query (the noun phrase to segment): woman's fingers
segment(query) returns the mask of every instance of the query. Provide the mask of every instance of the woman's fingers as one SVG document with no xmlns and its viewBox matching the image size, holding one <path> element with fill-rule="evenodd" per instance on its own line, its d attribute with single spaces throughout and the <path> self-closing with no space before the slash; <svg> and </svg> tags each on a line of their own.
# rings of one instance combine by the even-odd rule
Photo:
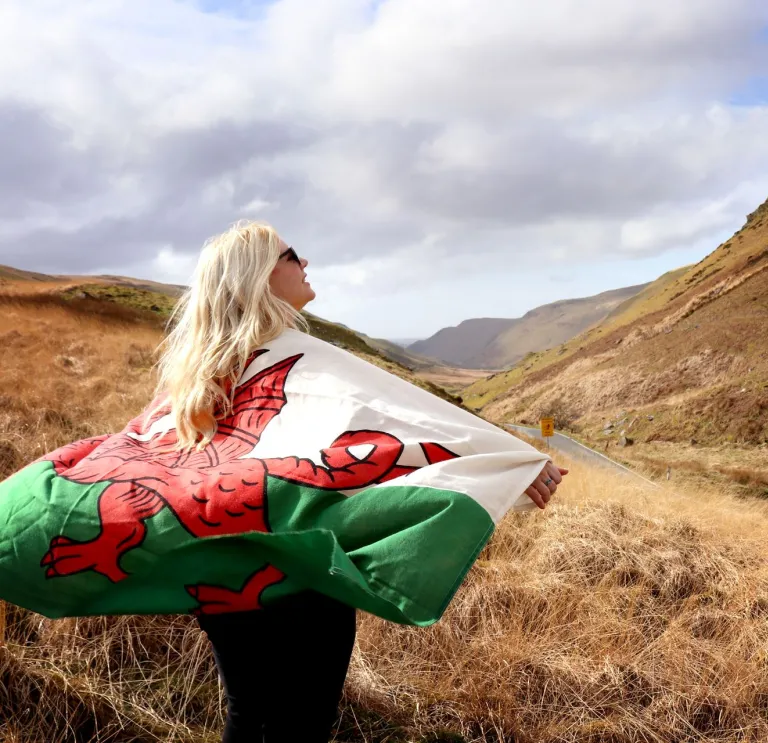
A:
<svg viewBox="0 0 768 743">
<path fill-rule="evenodd" d="M 534 485 L 531 485 L 525 492 L 531 499 L 540 509 L 544 509 L 546 505 L 546 501 L 544 500 L 542 495 Z"/>
<path fill-rule="evenodd" d="M 543 478 L 546 480 L 549 478 L 553 481 L 554 484 L 560 484 L 562 481 L 562 477 L 558 468 L 550 461 L 546 463 L 545 469 L 547 476 Z"/>
<path fill-rule="evenodd" d="M 541 496 L 546 504 L 549 500 L 556 487 L 554 483 L 550 483 L 549 485 L 545 484 L 546 476 L 542 474 L 534 481 L 533 485 Z"/>
<path fill-rule="evenodd" d="M 555 465 L 551 460 L 547 462 L 547 469 L 551 476 L 558 484 L 562 482 L 562 477 L 569 473 L 569 469 L 560 467 Z"/>
<path fill-rule="evenodd" d="M 562 481 L 563 476 L 567 475 L 569 471 L 567 468 L 563 468 L 557 467 L 552 461 L 547 461 L 541 473 L 525 492 L 539 508 L 544 509 L 559 485 Z"/>
</svg>

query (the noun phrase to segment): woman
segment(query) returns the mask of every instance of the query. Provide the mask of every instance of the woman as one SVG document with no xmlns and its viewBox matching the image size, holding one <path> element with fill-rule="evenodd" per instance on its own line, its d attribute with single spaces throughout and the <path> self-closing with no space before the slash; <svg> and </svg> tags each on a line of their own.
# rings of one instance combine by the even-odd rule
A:
<svg viewBox="0 0 768 743">
<path fill-rule="evenodd" d="M 307 260 L 298 256 L 269 225 L 244 222 L 209 241 L 202 252 L 191 287 L 177 309 L 178 321 L 164 344 L 160 365 L 159 390 L 170 398 L 180 449 L 205 448 L 217 431 L 217 420 L 231 412 L 233 388 L 254 350 L 291 328 L 307 328 L 299 311 L 316 296 L 306 277 Z M 308 743 L 327 741 L 333 726 L 355 638 L 355 609 L 314 591 L 306 591 L 259 610 L 199 616 L 200 626 L 208 634 L 227 698 L 228 710 L 223 743 L 293 741 Z M 526 492 L 539 508 L 544 508 L 566 472 L 549 462 Z"/>
</svg>

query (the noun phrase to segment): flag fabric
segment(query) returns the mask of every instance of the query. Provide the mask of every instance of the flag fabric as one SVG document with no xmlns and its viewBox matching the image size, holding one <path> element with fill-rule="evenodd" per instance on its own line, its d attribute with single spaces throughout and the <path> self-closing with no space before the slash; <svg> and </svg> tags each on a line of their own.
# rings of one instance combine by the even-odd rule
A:
<svg viewBox="0 0 768 743">
<path fill-rule="evenodd" d="M 259 608 L 308 587 L 391 621 L 425 626 L 438 620 L 504 513 L 534 507 L 525 493 L 549 457 L 487 422 L 343 350 L 291 329 L 255 353 L 236 387 L 233 413 L 221 422 L 213 442 L 201 451 L 178 452 L 173 421 L 168 406 L 133 419 L 121 433 L 80 441 L 53 451 L 0 483 L 0 598 L 50 617 L 129 614 L 221 613 Z"/>
</svg>

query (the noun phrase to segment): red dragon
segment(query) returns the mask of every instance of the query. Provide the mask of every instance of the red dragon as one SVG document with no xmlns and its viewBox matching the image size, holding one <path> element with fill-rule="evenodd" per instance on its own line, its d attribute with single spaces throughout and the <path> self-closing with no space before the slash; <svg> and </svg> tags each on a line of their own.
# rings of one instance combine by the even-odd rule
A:
<svg viewBox="0 0 768 743">
<path fill-rule="evenodd" d="M 297 354 L 264 369 L 237 389 L 232 414 L 220 422 L 214 439 L 201 451 L 180 452 L 172 447 L 177 441 L 175 428 L 144 441 L 134 438 L 171 410 L 166 406 L 157 410 L 148 422 L 143 415 L 133 419 L 121 433 L 83 440 L 61 448 L 41 459 L 53 462 L 56 474 L 79 484 L 109 483 L 97 500 L 101 532 L 91 541 L 77 541 L 61 534 L 53 538 L 41 562 L 49 579 L 92 570 L 117 583 L 129 576 L 120 566 L 122 555 L 142 544 L 147 532 L 145 522 L 167 506 L 191 535 L 201 537 L 270 531 L 266 498 L 267 476 L 324 490 L 356 490 L 411 473 L 416 467 L 397 465 L 405 445 L 396 437 L 380 431 L 346 431 L 321 452 L 322 467 L 310 460 L 294 457 L 262 459 L 243 457 L 254 449 L 266 428 L 286 404 L 285 384 L 290 371 L 303 354 Z M 219 613 L 259 608 L 262 591 L 285 578 L 282 572 L 269 564 L 252 574 L 239 591 L 210 585 L 186 586 L 188 592 L 199 602 L 197 613 Z M 438 444 L 421 444 L 429 464 L 458 456 Z M 350 448 L 365 445 L 369 452 L 359 459 Z"/>
</svg>

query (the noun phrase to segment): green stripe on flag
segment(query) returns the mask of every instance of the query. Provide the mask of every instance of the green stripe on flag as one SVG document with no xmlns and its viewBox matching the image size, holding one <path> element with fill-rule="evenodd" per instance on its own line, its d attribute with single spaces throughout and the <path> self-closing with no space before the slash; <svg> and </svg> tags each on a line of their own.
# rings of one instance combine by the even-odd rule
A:
<svg viewBox="0 0 768 743">
<path fill-rule="evenodd" d="M 335 492 L 302 487 L 270 477 L 267 484 L 270 532 L 197 538 L 186 531 L 168 507 L 147 521 L 148 534 L 142 545 L 126 553 L 120 565 L 131 575 L 117 584 L 92 571 L 47 579 L 40 561 L 53 537 L 62 534 L 77 540 L 93 539 L 99 532 L 97 501 L 106 484 L 82 485 L 56 476 L 51 462 L 42 462 L 27 468 L 0 484 L 0 598 L 52 617 L 109 614 L 149 614 L 186 613 L 199 605 L 184 587 L 197 584 L 225 586 L 236 591 L 255 570 L 270 562 L 288 575 L 285 580 L 264 590 L 262 600 L 265 605 L 286 594 L 309 587 L 395 622 L 427 625 L 438 619 L 494 529 L 489 513 L 468 496 L 445 490 L 401 484 L 377 486 L 348 497 Z"/>
</svg>

